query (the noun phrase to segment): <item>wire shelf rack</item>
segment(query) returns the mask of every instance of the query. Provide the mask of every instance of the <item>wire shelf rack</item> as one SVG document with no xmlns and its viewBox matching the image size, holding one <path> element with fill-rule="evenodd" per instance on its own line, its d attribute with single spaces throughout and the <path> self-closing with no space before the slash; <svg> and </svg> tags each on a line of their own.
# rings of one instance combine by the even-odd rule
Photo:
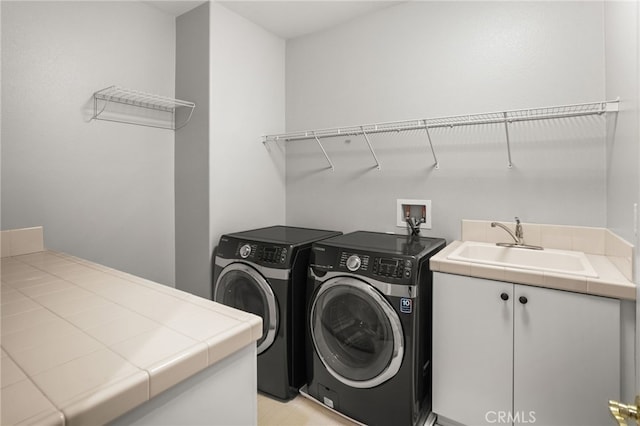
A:
<svg viewBox="0 0 640 426">
<path fill-rule="evenodd" d="M 92 119 L 98 120 L 109 121 L 175 130 L 185 126 L 190 121 L 196 103 L 120 87 L 115 85 L 99 90 L 93 94 L 94 102 L 94 113 Z M 108 105 L 122 105 L 126 107 L 117 114 L 106 114 Z M 136 113 L 137 108 L 145 110 L 157 111 L 165 115 L 152 116 Z M 176 110 L 185 109 L 180 122 L 176 122 Z"/>
<path fill-rule="evenodd" d="M 315 139 L 329 164 L 329 168 L 333 170 L 334 166 L 320 140 L 326 138 L 353 136 L 362 135 L 367 143 L 378 168 L 382 168 L 371 144 L 368 135 L 373 134 L 421 130 L 425 130 L 434 160 L 435 167 L 439 169 L 439 165 L 429 130 L 437 128 L 492 124 L 504 124 L 508 157 L 508 167 L 512 167 L 509 133 L 509 124 L 516 122 L 555 119 L 586 116 L 618 111 L 619 99 L 615 100 L 523 109 L 484 113 L 398 121 L 361 125 L 311 130 L 269 135 L 263 136 L 263 143 L 278 141 L 286 142 Z"/>
</svg>

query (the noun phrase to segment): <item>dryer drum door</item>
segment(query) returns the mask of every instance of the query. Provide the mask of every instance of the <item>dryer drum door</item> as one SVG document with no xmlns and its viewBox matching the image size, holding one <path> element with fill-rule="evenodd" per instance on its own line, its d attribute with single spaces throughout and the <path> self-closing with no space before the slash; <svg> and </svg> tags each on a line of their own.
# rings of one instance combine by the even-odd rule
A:
<svg viewBox="0 0 640 426">
<path fill-rule="evenodd" d="M 335 277 L 322 284 L 313 300 L 310 315 L 310 328 L 314 348 L 325 367 L 336 379 L 349 386 L 357 388 L 372 388 L 392 378 L 400 370 L 404 349 L 402 327 L 398 315 L 388 301 L 375 288 L 363 281 L 349 277 Z"/>
<path fill-rule="evenodd" d="M 214 292 L 214 301 L 233 307 L 243 311 L 252 313 L 261 317 L 263 321 L 263 332 L 261 337 L 257 342 L 257 354 L 261 353 L 271 346 L 276 336 L 278 320 L 278 312 L 275 297 L 273 291 L 264 277 L 255 269 L 245 263 L 231 263 L 222 270 L 216 282 Z"/>
</svg>

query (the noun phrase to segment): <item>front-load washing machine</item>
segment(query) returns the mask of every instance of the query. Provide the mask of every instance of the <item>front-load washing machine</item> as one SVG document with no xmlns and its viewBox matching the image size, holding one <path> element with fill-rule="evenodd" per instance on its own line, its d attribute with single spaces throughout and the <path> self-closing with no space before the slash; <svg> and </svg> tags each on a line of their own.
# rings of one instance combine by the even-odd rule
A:
<svg viewBox="0 0 640 426">
<path fill-rule="evenodd" d="M 418 237 L 360 231 L 330 238 L 313 244 L 308 283 L 308 384 L 301 392 L 351 419 L 369 425 L 414 425 L 431 411 L 431 365 L 432 273 L 429 267 L 429 258 L 445 246 L 445 239 Z"/>
<path fill-rule="evenodd" d="M 308 263 L 311 244 L 316 241 L 338 235 L 340 232 L 294 227 L 275 226 L 224 235 L 220 239 L 214 262 L 213 293 L 214 301 L 261 316 L 263 323 L 263 334 L 257 342 L 257 370 L 259 391 L 283 400 L 292 399 L 305 382 L 306 374 L 304 350 L 305 332 L 305 295 Z"/>
</svg>

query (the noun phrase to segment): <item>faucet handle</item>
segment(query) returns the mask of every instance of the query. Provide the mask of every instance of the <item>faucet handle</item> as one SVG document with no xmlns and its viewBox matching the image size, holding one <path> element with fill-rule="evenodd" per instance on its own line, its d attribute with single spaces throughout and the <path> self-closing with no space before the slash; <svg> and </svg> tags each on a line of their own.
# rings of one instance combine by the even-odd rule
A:
<svg viewBox="0 0 640 426">
<path fill-rule="evenodd" d="M 516 225 L 515 234 L 518 240 L 518 244 L 522 245 L 523 243 L 524 245 L 523 235 L 523 231 L 521 223 L 519 217 L 515 217 Z"/>
</svg>

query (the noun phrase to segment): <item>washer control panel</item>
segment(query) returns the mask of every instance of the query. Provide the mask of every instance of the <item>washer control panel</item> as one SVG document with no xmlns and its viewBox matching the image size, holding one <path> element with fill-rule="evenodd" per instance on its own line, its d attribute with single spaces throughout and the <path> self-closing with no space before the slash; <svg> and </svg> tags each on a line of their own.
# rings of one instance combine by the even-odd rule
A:
<svg viewBox="0 0 640 426">
<path fill-rule="evenodd" d="M 411 278 L 412 274 L 412 264 L 411 260 L 406 260 L 397 258 L 375 257 L 373 263 L 373 274 L 379 276 L 397 278 Z"/>
<path fill-rule="evenodd" d="M 287 256 L 287 248 L 285 247 L 269 245 L 262 245 L 258 247 L 258 260 L 268 263 L 279 264 L 284 264 L 286 260 Z"/>
<path fill-rule="evenodd" d="M 236 255 L 243 259 L 246 259 L 268 265 L 284 265 L 286 262 L 288 257 L 289 251 L 288 247 L 276 245 L 251 242 L 239 242 Z"/>
<path fill-rule="evenodd" d="M 339 266 L 347 268 L 349 271 L 354 272 L 359 270 L 366 271 L 368 270 L 370 256 L 355 253 L 345 252 L 341 252 Z"/>
<path fill-rule="evenodd" d="M 422 268 L 429 268 L 424 259 L 418 259 L 413 256 L 406 256 L 376 251 L 363 251 L 350 247 L 337 247 L 327 244 L 318 243 L 313 246 L 310 261 L 311 270 L 318 277 L 324 277 L 327 273 L 338 274 L 344 273 L 373 279 L 383 283 L 399 285 L 414 285 L 420 280 Z"/>
<path fill-rule="evenodd" d="M 258 244 L 247 242 L 241 242 L 238 246 L 236 250 L 236 255 L 243 259 L 254 258 L 257 251 Z"/>
</svg>

